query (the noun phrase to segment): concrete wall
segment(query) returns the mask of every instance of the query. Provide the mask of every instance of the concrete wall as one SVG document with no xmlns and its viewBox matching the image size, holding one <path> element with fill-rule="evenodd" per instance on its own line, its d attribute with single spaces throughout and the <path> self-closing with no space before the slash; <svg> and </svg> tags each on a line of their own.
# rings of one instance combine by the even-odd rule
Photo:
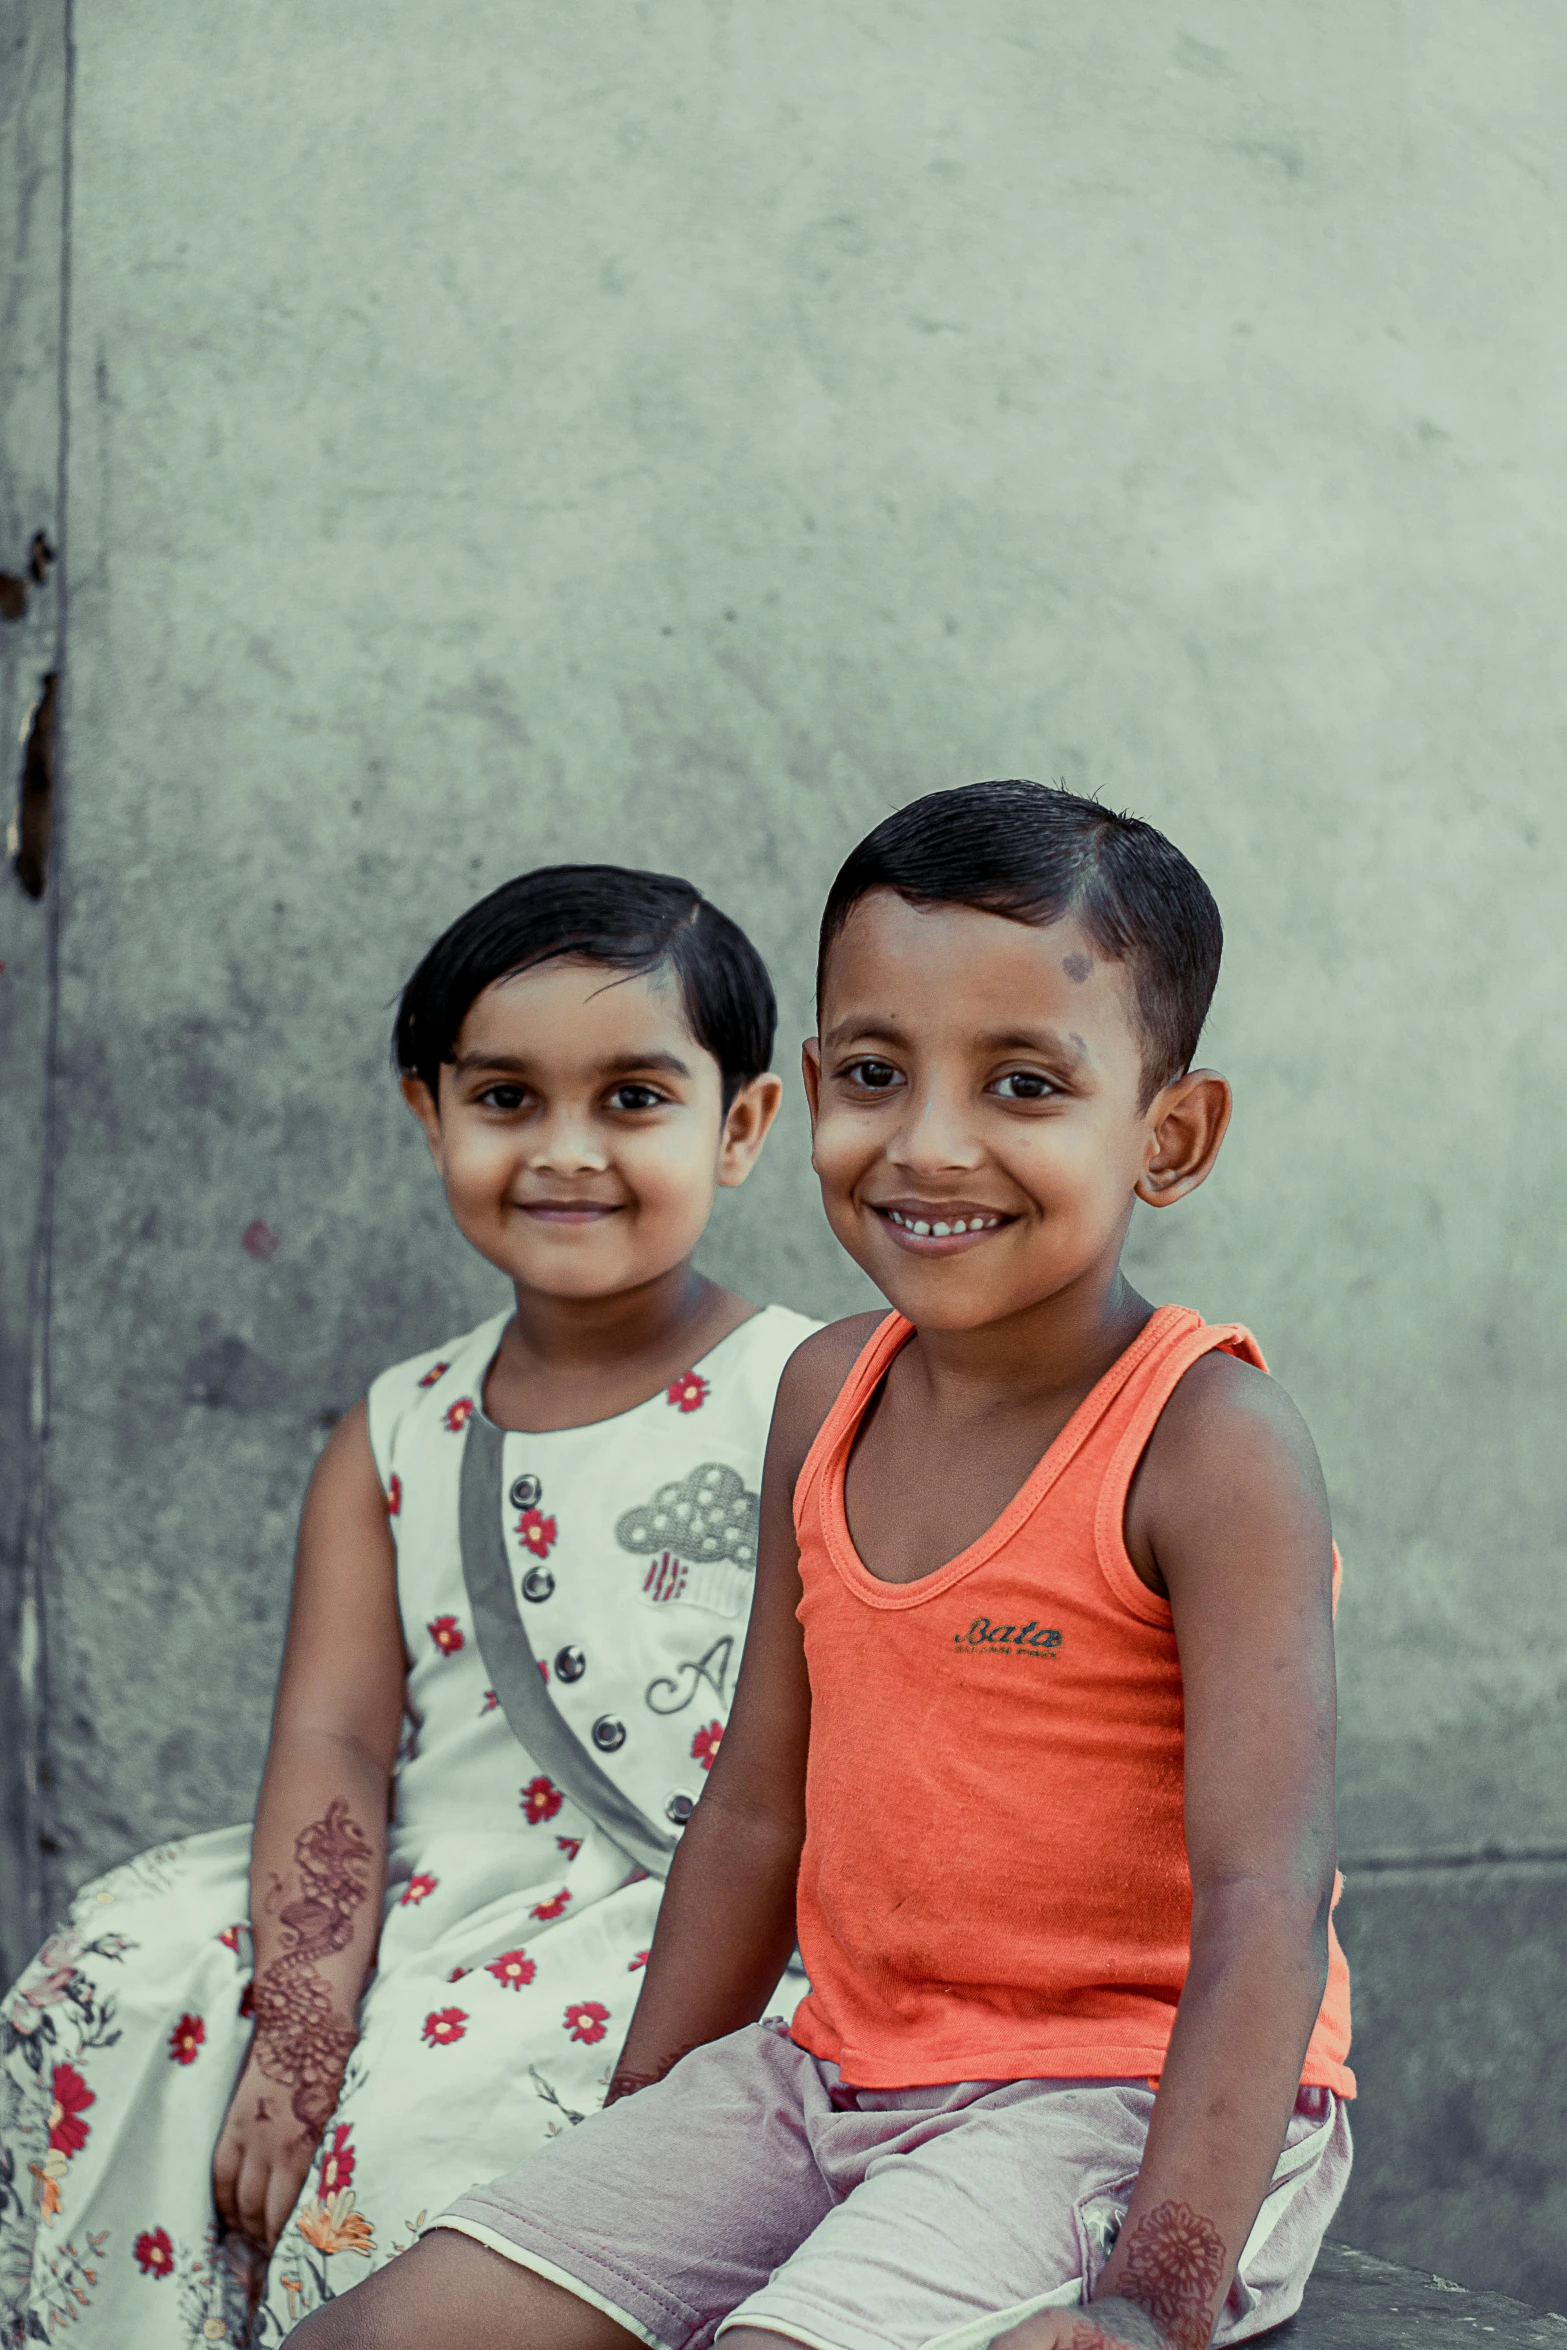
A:
<svg viewBox="0 0 1567 2350">
<path fill-rule="evenodd" d="M 70 257 L 68 837 L 61 869 L 46 1556 L 49 1893 L 149 1839 L 245 1814 L 261 1760 L 299 1494 L 324 1427 L 383 1363 L 487 1311 L 494 1280 L 458 1246 L 383 1063 L 388 999 L 426 941 L 469 897 L 530 861 L 603 855 L 691 872 L 753 930 L 780 977 L 786 1058 L 805 1029 L 813 915 L 842 852 L 884 810 L 926 788 L 998 772 L 1064 777 L 1163 823 L 1209 874 L 1232 941 L 1210 1053 L 1237 1081 L 1238 1125 L 1207 1191 L 1135 1238 L 1145 1286 L 1251 1322 L 1318 1432 L 1348 1567 L 1341 1626 L 1346 1941 L 1362 1975 L 1362 2163 L 1343 2224 L 1365 2246 L 1567 2306 L 1567 2107 L 1540 2086 L 1538 2041 L 1558 2033 L 1567 1849 L 1563 1259 L 1555 1238 L 1563 1114 L 1564 362 L 1560 125 L 1567 19 L 1517 0 L 1066 5 L 1066 0 L 583 8 L 574 0 L 355 0 L 251 10 L 79 0 Z M 709 1262 L 740 1286 L 827 1314 L 861 1301 L 817 1214 L 795 1101 L 759 1177 L 719 1218 Z M 19 961 L 15 1096 L 43 1049 L 45 964 Z"/>
</svg>

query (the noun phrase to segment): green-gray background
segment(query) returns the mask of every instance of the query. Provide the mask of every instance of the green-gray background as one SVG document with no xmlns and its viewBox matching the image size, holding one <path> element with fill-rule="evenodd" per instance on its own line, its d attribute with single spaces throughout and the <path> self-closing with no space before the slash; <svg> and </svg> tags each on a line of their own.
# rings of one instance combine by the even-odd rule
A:
<svg viewBox="0 0 1567 2350">
<path fill-rule="evenodd" d="M 0 0 L 0 568 L 44 525 L 66 549 L 62 574 L 0 638 L 0 726 L 11 743 L 63 632 L 68 681 L 63 836 L 47 903 L 0 891 L 6 1486 L 6 1934 L 13 1961 L 77 1879 L 152 1839 L 248 1814 L 261 1760 L 299 1495 L 326 1423 L 385 1362 L 476 1320 L 496 1285 L 459 1246 L 384 1063 L 388 999 L 429 937 L 477 892 L 534 860 L 599 856 L 689 872 L 752 930 L 779 977 L 786 1069 L 805 1030 L 814 914 L 837 861 L 872 820 L 919 791 L 992 773 L 1064 778 L 1166 826 L 1212 881 L 1231 942 L 1207 1054 L 1236 1081 L 1238 1122 L 1207 1190 L 1134 1236 L 1144 1286 L 1251 1324 L 1318 1434 L 1347 1568 L 1341 1620 L 1343 1933 L 1358 1975 L 1361 2163 L 1340 2228 L 1372 2249 L 1567 2306 L 1563 1533 L 1562 1004 L 1567 17 L 1526 1 L 988 0 L 340 1 L 76 0 L 68 158 L 63 0 Z M 818 1216 L 794 1084 L 763 1171 L 714 1226 L 709 1263 L 743 1288 L 828 1315 L 863 1297 Z M 281 1237 L 271 1262 L 241 1246 L 256 1218 Z"/>
</svg>

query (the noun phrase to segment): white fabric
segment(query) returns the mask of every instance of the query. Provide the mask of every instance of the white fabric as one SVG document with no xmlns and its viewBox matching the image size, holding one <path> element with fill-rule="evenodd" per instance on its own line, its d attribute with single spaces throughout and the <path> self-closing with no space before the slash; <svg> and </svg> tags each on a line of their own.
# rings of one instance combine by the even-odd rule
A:
<svg viewBox="0 0 1567 2350">
<path fill-rule="evenodd" d="M 251 2340 L 273 2345 L 318 2301 L 347 2289 L 407 2244 L 428 2213 L 597 2108 L 634 2003 L 661 1892 L 552 1786 L 491 1701 L 469 1621 L 456 1528 L 462 1429 L 504 1328 L 504 1316 L 377 1379 L 370 1393 L 370 1438 L 398 1540 L 398 1596 L 410 1664 L 378 1961 L 335 2116 L 267 2274 Z M 83 1890 L 67 1921 L 9 1995 L 0 2024 L 0 2344 L 68 2335 L 74 2350 L 156 2350 L 245 2339 L 245 2293 L 214 2236 L 210 2158 L 249 2039 L 248 1826 L 158 1847 Z M 605 1769 L 660 1823 L 700 1792 L 733 1695 L 754 1567 L 755 1499 L 776 1384 L 789 1354 L 816 1325 L 774 1306 L 744 1324 L 666 1394 L 594 1427 L 506 1437 L 501 1496 L 519 1603 L 556 1700 Z M 593 1724 L 616 1724 L 625 1736 L 607 1751 Z"/>
</svg>

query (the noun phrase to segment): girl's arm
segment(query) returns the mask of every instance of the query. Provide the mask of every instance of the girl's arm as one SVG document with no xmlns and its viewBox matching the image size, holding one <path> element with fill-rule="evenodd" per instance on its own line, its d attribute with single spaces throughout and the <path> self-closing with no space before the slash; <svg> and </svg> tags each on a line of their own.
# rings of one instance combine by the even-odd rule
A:
<svg viewBox="0 0 1567 2350">
<path fill-rule="evenodd" d="M 1099 2350 L 1106 2343 L 1205 2350 L 1283 2144 L 1326 1980 L 1335 1858 L 1333 1779 L 1336 1706 L 1331 1611 L 1332 1550 L 1326 1498 L 1312 1442 L 1288 1396 L 1263 1374 L 1215 1353 L 1188 1372 L 1160 1419 L 1127 1507 L 1127 1545 L 1138 1567 L 1152 1566 L 1169 1590 L 1186 1698 L 1185 1817 L 1193 1896 L 1190 1963 L 1135 2190 L 1114 2250 L 1087 2309 L 1027 2321 L 1005 2338 L 1009 2350 Z"/>
<path fill-rule="evenodd" d="M 255 2031 L 220 2137 L 212 2171 L 216 2201 L 223 2220 L 269 2251 L 277 2241 L 305 2179 L 355 2041 L 357 2001 L 374 1958 L 383 1894 L 390 1783 L 402 1721 L 405 1660 L 397 1608 L 395 1553 L 361 1403 L 334 1430 L 312 1478 L 302 1514 L 288 1635 L 255 1831 L 251 1871 Z"/>
<path fill-rule="evenodd" d="M 658 2080 L 689 2050 L 758 2020 L 795 1947 L 795 1887 L 805 1826 L 804 1793 L 810 1702 L 802 1633 L 796 1613 L 801 1592 L 792 1503 L 797 1476 L 842 1380 L 876 1318 L 861 1317 L 813 1335 L 792 1357 L 780 1382 L 764 1468 L 756 1588 L 734 1704 L 710 1778 L 680 1842 L 663 1900 L 644 1982 L 606 2103 Z"/>
</svg>

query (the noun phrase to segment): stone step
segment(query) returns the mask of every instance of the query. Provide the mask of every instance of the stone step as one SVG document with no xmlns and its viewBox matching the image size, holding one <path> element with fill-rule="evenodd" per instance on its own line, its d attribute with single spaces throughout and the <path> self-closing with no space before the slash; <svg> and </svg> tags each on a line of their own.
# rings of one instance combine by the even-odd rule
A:
<svg viewBox="0 0 1567 2350">
<path fill-rule="evenodd" d="M 1262 2339 L 1282 2350 L 1567 2350 L 1567 2317 L 1541 2311 L 1501 2295 L 1474 2292 L 1435 2275 L 1389 2264 L 1350 2247 L 1330 2242 L 1324 2246 L 1298 2316 Z"/>
</svg>

